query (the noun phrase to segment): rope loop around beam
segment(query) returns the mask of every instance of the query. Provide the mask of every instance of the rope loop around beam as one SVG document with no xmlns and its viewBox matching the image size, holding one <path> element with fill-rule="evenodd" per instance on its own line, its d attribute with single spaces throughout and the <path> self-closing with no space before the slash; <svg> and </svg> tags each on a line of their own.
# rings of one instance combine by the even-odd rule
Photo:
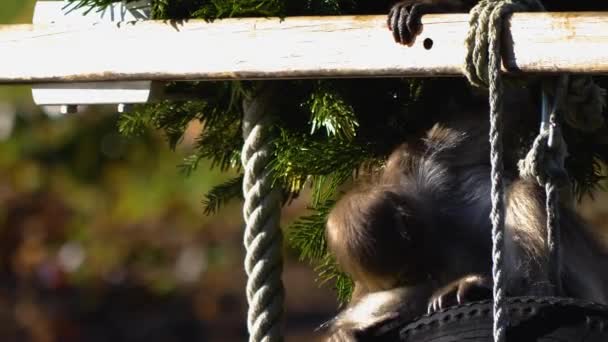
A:
<svg viewBox="0 0 608 342">
<path fill-rule="evenodd" d="M 506 309 L 506 287 L 503 270 L 504 256 L 505 195 L 504 190 L 503 139 L 503 84 L 501 72 L 501 43 L 503 24 L 503 17 L 516 11 L 539 10 L 543 8 L 537 0 L 482 0 L 471 10 L 470 27 L 465 43 L 467 53 L 463 70 L 464 74 L 472 85 L 479 87 L 489 88 L 490 116 L 490 130 L 491 192 L 492 209 L 490 215 L 492 226 L 492 253 L 493 265 L 492 269 L 493 283 L 493 334 L 494 342 L 504 342 L 506 337 L 506 328 L 509 324 Z"/>
</svg>

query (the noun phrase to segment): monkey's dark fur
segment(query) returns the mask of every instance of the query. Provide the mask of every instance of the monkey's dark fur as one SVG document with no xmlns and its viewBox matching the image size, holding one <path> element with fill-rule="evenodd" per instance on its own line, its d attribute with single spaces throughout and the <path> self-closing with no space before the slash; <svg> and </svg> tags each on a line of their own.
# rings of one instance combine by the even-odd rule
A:
<svg viewBox="0 0 608 342">
<path fill-rule="evenodd" d="M 487 120 L 467 118 L 462 116 L 436 125 L 417 143 L 400 145 L 390 157 L 381 175 L 372 183 L 358 188 L 343 196 L 330 213 L 327 226 L 328 246 L 341 268 L 354 279 L 355 287 L 350 306 L 329 323 L 333 341 L 355 341 L 356 332 L 372 326 L 379 321 L 396 316 L 406 320 L 441 308 L 491 295 L 491 274 L 490 171 Z M 606 248 L 593 239 L 588 228 L 567 203 L 561 207 L 562 275 L 564 293 L 553 293 L 549 281 L 544 190 L 534 180 L 509 177 L 506 181 L 507 196 L 506 227 L 506 276 L 508 280 L 508 295 L 560 295 L 585 299 L 608 304 L 608 256 Z"/>
</svg>

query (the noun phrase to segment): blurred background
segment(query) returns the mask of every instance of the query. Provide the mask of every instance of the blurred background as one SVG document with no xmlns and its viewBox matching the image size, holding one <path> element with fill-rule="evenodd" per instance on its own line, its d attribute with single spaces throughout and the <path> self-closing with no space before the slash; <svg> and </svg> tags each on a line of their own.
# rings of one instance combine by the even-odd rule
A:
<svg viewBox="0 0 608 342">
<path fill-rule="evenodd" d="M 205 216 L 202 203 L 203 195 L 213 186 L 235 176 L 212 171 L 204 164 L 188 177 L 179 172 L 178 165 L 188 153 L 201 127 L 194 123 L 189 126 L 189 133 L 174 152 L 159 132 L 148 132 L 139 138 L 126 138 L 118 133 L 116 107 L 84 107 L 76 114 L 61 115 L 55 107 L 44 111 L 33 104 L 29 86 L 0 86 L 0 340 L 43 342 L 110 341 L 115 342 L 246 341 L 245 275 L 242 264 L 243 257 L 241 203 L 235 203 L 214 216 Z M 316 327 L 335 312 L 337 303 L 332 290 L 315 282 L 316 275 L 310 267 L 298 261 L 288 249 L 284 278 L 287 294 L 287 341 L 311 341 Z M 31 23 L 35 0 L 1 0 L 0 5 L 0 24 Z M 283 219 L 286 223 L 303 213 L 306 196 L 284 210 Z"/>
<path fill-rule="evenodd" d="M 214 216 L 204 216 L 201 200 L 204 193 L 214 185 L 235 176 L 212 171 L 203 164 L 189 178 L 180 173 L 177 166 L 189 152 L 201 127 L 194 122 L 175 152 L 170 150 L 159 132 L 148 132 L 137 138 L 126 138 L 117 133 L 117 114 L 114 107 L 84 107 L 76 114 L 60 115 L 56 109 L 42 110 L 33 104 L 29 86 L 0 86 L 0 340 L 43 342 L 109 341 L 118 342 L 245 341 L 246 334 L 245 276 L 243 266 L 241 203 L 235 203 Z M 314 270 L 296 259 L 291 251 L 286 250 L 285 274 L 288 341 L 314 341 L 314 329 L 336 311 L 337 303 L 333 291 L 316 283 Z M 0 5 L 0 24 L 31 22 L 34 0 L 1 0 Z M 608 222 L 607 193 L 597 193 L 594 201 L 587 197 L 581 204 L 581 211 L 593 224 L 606 226 Z M 285 224 L 304 212 L 307 198 L 303 196 L 284 210 L 283 219 Z"/>
</svg>

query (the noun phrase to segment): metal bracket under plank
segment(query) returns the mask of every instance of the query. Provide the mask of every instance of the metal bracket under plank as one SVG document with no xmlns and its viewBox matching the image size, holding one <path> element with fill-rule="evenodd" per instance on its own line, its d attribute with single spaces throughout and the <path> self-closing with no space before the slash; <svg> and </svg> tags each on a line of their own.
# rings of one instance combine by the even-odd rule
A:
<svg viewBox="0 0 608 342">
<path fill-rule="evenodd" d="M 147 103 L 161 98 L 164 91 L 164 83 L 153 81 L 123 81 L 119 82 L 88 82 L 36 84 L 32 86 L 32 94 L 35 104 L 42 106 L 60 106 L 61 113 L 76 112 L 78 105 L 111 104 L 117 104 L 119 112 L 128 111 L 130 106 L 137 103 Z M 75 8 L 73 3 L 65 1 L 38 1 L 35 6 L 33 20 L 33 24 L 53 24 L 94 25 L 100 23 L 106 23 L 145 20 L 150 19 L 150 8 L 148 0 L 129 2 L 130 3 L 121 2 L 112 4 L 102 11 L 91 10 L 87 7 Z M 119 53 L 121 51 L 107 51 L 108 54 Z"/>
</svg>

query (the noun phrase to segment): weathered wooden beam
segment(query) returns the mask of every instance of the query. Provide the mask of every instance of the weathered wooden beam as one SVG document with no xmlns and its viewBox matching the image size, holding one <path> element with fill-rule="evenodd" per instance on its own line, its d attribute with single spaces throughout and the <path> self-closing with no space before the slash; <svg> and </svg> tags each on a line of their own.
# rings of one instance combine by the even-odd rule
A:
<svg viewBox="0 0 608 342">
<path fill-rule="evenodd" d="M 468 14 L 425 15 L 423 32 L 412 47 L 401 46 L 393 42 L 384 16 L 298 17 L 283 20 L 275 19 L 228 19 L 211 23 L 195 20 L 185 22 L 159 21 L 87 25 L 22 25 L 0 26 L 0 83 L 71 82 L 80 81 L 172 80 L 282 79 L 291 78 L 431 76 L 460 76 L 464 52 L 463 42 L 468 26 Z M 608 73 L 608 13 L 517 13 L 511 18 L 508 32 L 514 44 L 506 44 L 505 63 L 509 69 L 532 73 Z"/>
</svg>

